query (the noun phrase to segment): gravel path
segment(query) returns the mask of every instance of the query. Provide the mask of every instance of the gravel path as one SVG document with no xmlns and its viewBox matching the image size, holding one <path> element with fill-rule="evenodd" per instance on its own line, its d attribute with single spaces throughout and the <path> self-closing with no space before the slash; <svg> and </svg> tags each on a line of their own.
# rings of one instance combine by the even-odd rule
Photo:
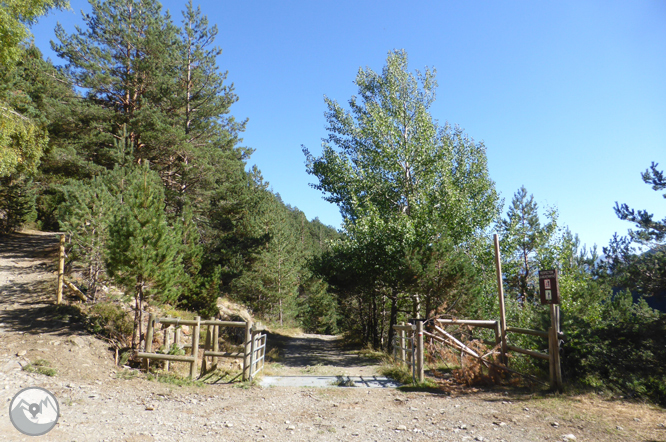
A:
<svg viewBox="0 0 666 442">
<path fill-rule="evenodd" d="M 646 405 L 604 400 L 594 395 L 571 397 L 535 394 L 514 389 L 481 390 L 464 388 L 451 392 L 412 392 L 393 389 L 252 387 L 240 388 L 236 385 L 210 385 L 203 387 L 181 387 L 149 381 L 141 375 L 129 380 L 121 379 L 107 345 L 79 329 L 66 308 L 53 308 L 55 238 L 32 234 L 0 238 L 0 403 L 0 441 L 33 441 L 13 428 L 8 416 L 8 402 L 23 387 L 40 386 L 54 393 L 61 407 L 61 416 L 56 428 L 39 440 L 58 441 L 476 441 L 666 441 L 666 415 L 662 409 Z M 350 352 L 340 351 L 339 342 L 328 338 L 300 336 L 292 339 L 285 338 L 285 349 L 314 344 L 316 351 L 297 352 L 285 351 L 281 364 L 286 372 L 308 370 L 337 371 L 376 370 L 375 362 Z M 24 371 L 22 367 L 37 359 L 46 359 L 58 374 L 52 377 Z"/>
</svg>

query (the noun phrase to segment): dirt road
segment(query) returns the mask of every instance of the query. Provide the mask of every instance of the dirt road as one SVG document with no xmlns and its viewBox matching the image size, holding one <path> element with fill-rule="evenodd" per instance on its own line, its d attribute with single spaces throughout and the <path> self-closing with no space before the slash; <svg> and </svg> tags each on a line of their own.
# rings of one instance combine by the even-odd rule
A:
<svg viewBox="0 0 666 442">
<path fill-rule="evenodd" d="M 293 336 L 283 336 L 272 332 L 268 338 L 272 346 L 276 346 L 279 350 L 278 362 L 270 367 L 272 372 L 277 375 L 289 376 L 310 374 L 314 375 L 333 376 L 341 375 L 348 376 L 368 376 L 378 374 L 379 360 L 370 356 L 365 352 L 345 347 L 344 343 L 340 336 L 312 334 L 300 334 Z"/>
<path fill-rule="evenodd" d="M 355 441 L 558 441 L 566 440 L 587 441 L 666 441 L 666 416 L 663 410 L 646 405 L 604 400 L 594 395 L 575 397 L 540 395 L 514 389 L 461 389 L 454 393 L 351 388 L 267 388 L 227 385 L 181 387 L 147 380 L 143 374 L 130 378 L 113 364 L 113 356 L 105 342 L 85 333 L 73 308 L 53 306 L 55 278 L 55 238 L 42 235 L 16 235 L 0 239 L 0 403 L 0 441 L 31 441 L 35 439 L 17 432 L 10 422 L 8 404 L 12 397 L 25 386 L 40 386 L 52 392 L 60 403 L 60 418 L 55 428 L 39 440 L 60 441 Z M 285 373 L 320 370 L 325 372 L 376 370 L 376 361 L 340 348 L 340 342 L 330 337 L 299 336 L 284 339 L 281 366 Z M 57 372 L 54 377 L 22 370 L 28 363 L 40 359 L 47 361 Z"/>
</svg>

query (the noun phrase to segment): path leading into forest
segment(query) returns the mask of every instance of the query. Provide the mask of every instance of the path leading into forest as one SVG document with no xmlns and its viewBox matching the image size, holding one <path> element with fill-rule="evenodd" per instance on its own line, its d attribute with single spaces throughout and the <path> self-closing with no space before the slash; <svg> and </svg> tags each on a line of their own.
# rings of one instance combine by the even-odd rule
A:
<svg viewBox="0 0 666 442">
<path fill-rule="evenodd" d="M 345 346 L 340 336 L 312 334 L 299 334 L 295 336 L 284 336 L 273 333 L 268 338 L 274 348 L 279 350 L 278 362 L 268 366 L 267 373 L 262 377 L 261 386 L 322 387 L 338 386 L 357 387 L 382 388 L 399 387 L 399 383 L 378 374 L 380 360 L 371 353 L 352 349 Z"/>
</svg>

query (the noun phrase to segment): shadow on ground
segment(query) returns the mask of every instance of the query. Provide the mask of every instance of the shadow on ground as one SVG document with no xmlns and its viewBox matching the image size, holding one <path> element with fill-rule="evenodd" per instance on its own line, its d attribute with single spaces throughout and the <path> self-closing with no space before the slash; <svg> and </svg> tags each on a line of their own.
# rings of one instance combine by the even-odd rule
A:
<svg viewBox="0 0 666 442">
<path fill-rule="evenodd" d="M 305 337 L 290 337 L 268 332 L 269 354 L 272 348 L 278 349 L 280 357 L 276 360 L 286 367 L 331 366 L 343 368 L 373 366 L 378 364 L 378 360 L 355 353 L 344 347 L 342 339 L 329 336 L 316 337 L 312 335 Z"/>
<path fill-rule="evenodd" d="M 52 234 L 30 234 L 17 233 L 0 236 L 0 258 L 3 262 L 0 266 L 0 327 L 6 331 L 36 334 L 72 335 L 84 331 L 81 313 L 77 307 L 65 304 L 55 306 L 56 278 L 55 272 L 59 238 Z"/>
<path fill-rule="evenodd" d="M 3 257 L 7 259 L 38 259 L 51 258 L 55 259 L 58 248 L 59 239 L 58 235 L 54 234 L 42 233 L 38 235 L 29 233 L 14 233 L 12 234 L 0 235 L 0 249 Z"/>
</svg>

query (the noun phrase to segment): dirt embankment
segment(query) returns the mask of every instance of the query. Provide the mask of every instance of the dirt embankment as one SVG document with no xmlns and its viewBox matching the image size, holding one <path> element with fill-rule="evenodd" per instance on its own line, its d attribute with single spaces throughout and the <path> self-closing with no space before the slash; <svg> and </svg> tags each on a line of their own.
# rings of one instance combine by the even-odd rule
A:
<svg viewBox="0 0 666 442">
<path fill-rule="evenodd" d="M 460 389 L 453 393 L 400 391 L 393 389 L 333 388 L 241 388 L 231 385 L 211 385 L 203 387 L 180 387 L 147 380 L 141 375 L 128 380 L 113 363 L 113 355 L 104 341 L 86 334 L 75 319 L 75 309 L 54 308 L 56 237 L 37 234 L 20 234 L 0 239 L 0 401 L 0 440 L 12 441 L 33 440 L 14 429 L 8 415 L 8 402 L 22 387 L 40 386 L 54 393 L 61 407 L 61 417 L 56 427 L 42 439 L 52 441 L 244 441 L 248 440 L 297 441 L 563 441 L 666 441 L 666 415 L 662 409 L 647 405 L 605 401 L 593 395 L 579 397 L 543 396 L 515 390 L 489 389 Z M 275 374 L 355 374 L 376 369 L 375 361 L 344 350 L 334 338 L 306 335 L 289 338 L 272 335 L 268 339 L 281 339 L 282 356 Z M 47 360 L 58 374 L 51 377 L 22 370 L 24 366 L 39 359 Z"/>
</svg>

